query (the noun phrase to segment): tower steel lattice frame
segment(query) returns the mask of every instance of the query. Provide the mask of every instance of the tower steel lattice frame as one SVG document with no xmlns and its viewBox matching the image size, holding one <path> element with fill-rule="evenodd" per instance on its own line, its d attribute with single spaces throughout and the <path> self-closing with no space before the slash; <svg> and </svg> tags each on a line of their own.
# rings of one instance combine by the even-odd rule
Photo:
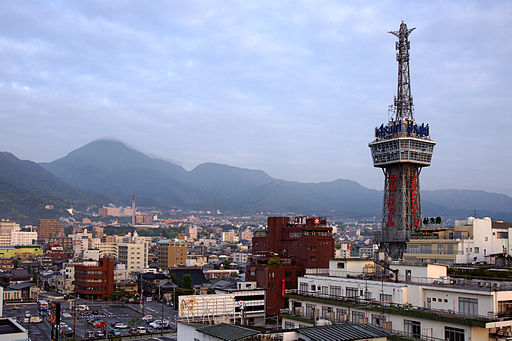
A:
<svg viewBox="0 0 512 341">
<path fill-rule="evenodd" d="M 385 252 L 393 259 L 401 259 L 412 232 L 421 230 L 422 224 L 421 195 L 419 177 L 422 167 L 430 166 L 434 146 L 436 143 L 429 138 L 429 126 L 424 124 L 419 125 L 415 122 L 413 114 L 414 107 L 411 91 L 409 60 L 409 51 L 410 47 L 409 36 L 414 29 L 408 29 L 406 24 L 402 22 L 398 31 L 389 32 L 398 38 L 396 44 L 398 68 L 398 79 L 397 94 L 394 99 L 394 103 L 390 108 L 390 117 L 388 123 L 375 128 L 375 140 L 369 144 L 375 168 L 376 167 L 382 168 L 385 178 L 384 194 L 382 216 L 382 227 L 380 243 L 381 250 Z"/>
</svg>

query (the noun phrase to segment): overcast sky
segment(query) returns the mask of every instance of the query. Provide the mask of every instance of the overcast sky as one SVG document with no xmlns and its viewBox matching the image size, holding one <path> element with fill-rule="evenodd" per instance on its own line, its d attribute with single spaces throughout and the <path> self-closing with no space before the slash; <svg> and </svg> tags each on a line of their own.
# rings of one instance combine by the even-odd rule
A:
<svg viewBox="0 0 512 341">
<path fill-rule="evenodd" d="M 480 189 L 512 195 L 512 85 L 512 1 L 296 1 L 21 1 L 13 0 L 0 3 L 0 148 L 21 158 L 37 161 L 52 161 L 97 138 L 116 138 L 141 151 L 174 161 L 190 169 L 203 162 L 215 162 L 263 170 L 272 176 L 289 180 L 317 182 L 342 178 L 354 180 L 367 187 L 383 189 L 382 170 L 373 167 L 368 144 L 373 138 L 374 127 L 387 120 L 387 108 L 396 92 L 397 70 L 393 36 L 386 32 L 398 29 L 401 19 L 416 29 L 411 35 L 411 77 L 416 121 L 430 124 L 431 137 L 437 142 L 431 168 L 423 169 L 421 182 L 424 189 L 457 188 Z"/>
</svg>

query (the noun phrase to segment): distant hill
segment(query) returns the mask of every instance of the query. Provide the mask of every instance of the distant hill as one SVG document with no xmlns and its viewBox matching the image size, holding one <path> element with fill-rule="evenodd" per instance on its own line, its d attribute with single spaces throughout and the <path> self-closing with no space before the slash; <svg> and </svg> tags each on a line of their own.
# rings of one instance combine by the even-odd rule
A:
<svg viewBox="0 0 512 341">
<path fill-rule="evenodd" d="M 57 218 L 64 215 L 64 209 L 80 205 L 86 205 L 93 202 L 100 203 L 108 202 L 104 196 L 87 192 L 74 187 L 60 179 L 33 161 L 21 160 L 9 152 L 0 152 L 0 217 L 14 219 L 22 223 L 37 223 L 30 217 L 51 218 Z M 44 205 L 54 205 L 54 210 L 46 210 Z"/>
<path fill-rule="evenodd" d="M 261 170 L 253 170 L 212 163 L 201 164 L 189 172 L 179 165 L 150 156 L 135 150 L 118 141 L 104 140 L 97 140 L 86 145 L 53 162 L 40 164 L 45 168 L 71 185 L 87 191 L 100 193 L 118 203 L 129 204 L 132 192 L 136 194 L 138 206 L 172 207 L 206 209 L 217 209 L 245 212 L 249 213 L 258 211 L 285 212 L 305 214 L 318 214 L 327 216 L 378 217 L 382 211 L 382 192 L 366 188 L 354 181 L 339 179 L 331 182 L 313 183 L 304 183 L 288 181 L 273 178 Z M 480 215 L 484 213 L 498 219 L 512 219 L 512 200 L 509 196 L 481 191 L 463 190 L 422 191 L 423 212 L 425 216 L 465 217 L 476 209 Z"/>
</svg>

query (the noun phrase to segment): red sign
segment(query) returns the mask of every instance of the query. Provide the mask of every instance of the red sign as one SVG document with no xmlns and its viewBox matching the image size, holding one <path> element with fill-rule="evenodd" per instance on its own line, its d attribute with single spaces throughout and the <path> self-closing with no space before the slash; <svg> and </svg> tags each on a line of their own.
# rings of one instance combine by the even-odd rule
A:
<svg viewBox="0 0 512 341">
<path fill-rule="evenodd" d="M 393 214 L 395 209 L 395 202 L 396 180 L 396 176 L 391 174 L 388 178 L 388 215 L 387 226 L 394 226 L 393 218 Z"/>
<path fill-rule="evenodd" d="M 285 297 L 285 280 L 283 277 L 282 282 L 282 297 Z"/>
<path fill-rule="evenodd" d="M 412 225 L 417 227 L 418 225 L 419 227 L 419 221 L 417 213 L 418 209 L 418 197 L 417 190 L 418 186 L 417 181 L 417 175 L 415 174 L 411 174 L 411 201 L 413 214 L 412 221 Z"/>
<path fill-rule="evenodd" d="M 55 325 L 61 324 L 60 323 L 60 313 L 61 308 L 60 303 L 56 302 L 51 302 L 50 305 L 50 317 L 49 322 Z"/>
<path fill-rule="evenodd" d="M 320 225 L 320 224 L 321 221 L 319 217 L 315 217 L 314 220 L 314 225 Z"/>
</svg>

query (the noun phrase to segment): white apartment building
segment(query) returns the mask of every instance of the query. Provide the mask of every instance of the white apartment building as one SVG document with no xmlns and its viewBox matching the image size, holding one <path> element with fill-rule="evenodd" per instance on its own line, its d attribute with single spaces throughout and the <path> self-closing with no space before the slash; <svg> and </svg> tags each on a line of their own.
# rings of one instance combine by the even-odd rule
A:
<svg viewBox="0 0 512 341">
<path fill-rule="evenodd" d="M 222 232 L 222 241 L 225 242 L 238 242 L 238 237 L 235 232 L 236 231 L 231 231 L 227 232 Z"/>
<path fill-rule="evenodd" d="M 33 245 L 35 241 L 36 241 L 38 237 L 38 233 L 35 231 L 32 232 L 28 231 L 12 231 L 10 235 L 10 240 L 11 246 Z"/>
<path fill-rule="evenodd" d="M 509 332 L 512 325 L 512 282 L 482 281 L 480 282 L 447 277 L 445 265 L 435 264 L 409 265 L 402 264 L 390 265 L 392 276 L 385 274 L 380 266 L 371 260 L 336 259 L 330 261 L 329 269 L 307 269 L 305 276 L 298 278 L 298 292 L 287 294 L 289 305 L 287 312 L 281 315 L 283 327 L 288 329 L 315 325 L 320 320 L 326 320 L 330 323 L 346 322 L 374 324 L 399 334 L 417 339 L 458 341 L 471 340 L 493 340 L 496 334 Z"/>
<path fill-rule="evenodd" d="M 465 220 L 455 220 L 453 228 L 423 228 L 425 232 L 420 235 L 412 236 L 410 241 L 407 244 L 407 249 L 404 255 L 404 260 L 408 261 L 440 263 L 443 264 L 466 264 L 482 262 L 489 263 L 494 263 L 495 256 L 512 256 L 512 223 L 500 221 L 493 221 L 488 217 L 481 219 L 469 217 Z"/>
<path fill-rule="evenodd" d="M 236 252 L 232 254 L 233 260 L 233 262 L 238 263 L 244 263 L 248 262 L 249 255 L 248 253 Z"/>
<path fill-rule="evenodd" d="M 117 258 L 118 252 L 118 244 L 114 242 L 107 242 L 103 243 L 100 243 L 99 247 L 100 253 L 100 257 L 112 257 Z"/>
<path fill-rule="evenodd" d="M 139 243 L 122 243 L 118 245 L 118 262 L 126 265 L 126 269 L 130 272 L 139 272 L 144 269 L 148 267 L 148 245 L 144 242 Z"/>
</svg>

